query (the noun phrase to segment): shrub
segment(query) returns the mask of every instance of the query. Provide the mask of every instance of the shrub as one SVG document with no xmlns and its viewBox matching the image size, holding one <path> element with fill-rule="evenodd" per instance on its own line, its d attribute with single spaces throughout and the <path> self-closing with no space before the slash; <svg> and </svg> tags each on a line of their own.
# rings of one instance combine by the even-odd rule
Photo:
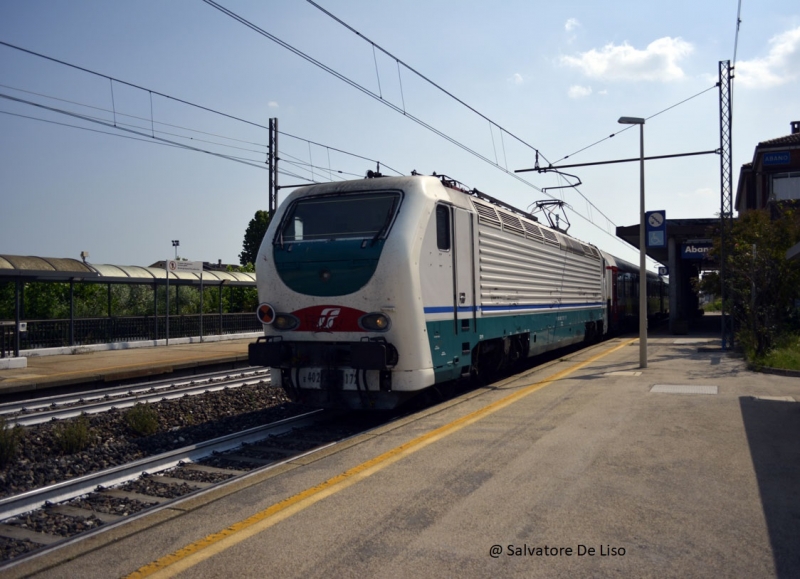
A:
<svg viewBox="0 0 800 579">
<path fill-rule="evenodd" d="M 89 442 L 89 423 L 88 418 L 84 415 L 82 415 L 75 420 L 63 424 L 57 429 L 56 434 L 58 444 L 63 453 L 68 454 L 72 454 L 84 450 L 87 446 Z"/>
<path fill-rule="evenodd" d="M 157 412 L 147 403 L 138 403 L 125 413 L 125 421 L 132 430 L 138 434 L 144 436 L 155 434 L 158 430 L 159 425 Z"/>
<path fill-rule="evenodd" d="M 19 425 L 9 428 L 4 417 L 0 417 L 0 468 L 8 464 L 13 458 L 23 434 L 23 430 Z"/>
</svg>

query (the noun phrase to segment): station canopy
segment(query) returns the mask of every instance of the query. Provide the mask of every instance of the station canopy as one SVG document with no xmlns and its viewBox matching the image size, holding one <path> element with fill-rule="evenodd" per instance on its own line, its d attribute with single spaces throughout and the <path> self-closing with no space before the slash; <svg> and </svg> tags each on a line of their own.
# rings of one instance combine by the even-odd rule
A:
<svg viewBox="0 0 800 579">
<path fill-rule="evenodd" d="M 17 281 L 59 282 L 78 281 L 95 283 L 142 284 L 165 283 L 168 275 L 164 267 L 142 266 L 128 266 L 104 264 L 91 264 L 76 259 L 27 256 L 0 255 L 0 282 Z M 201 283 L 211 285 L 218 284 L 252 286 L 256 282 L 255 273 L 231 272 L 218 269 L 205 263 Z M 202 274 L 190 272 L 169 272 L 169 281 L 184 285 L 200 285 Z"/>
</svg>

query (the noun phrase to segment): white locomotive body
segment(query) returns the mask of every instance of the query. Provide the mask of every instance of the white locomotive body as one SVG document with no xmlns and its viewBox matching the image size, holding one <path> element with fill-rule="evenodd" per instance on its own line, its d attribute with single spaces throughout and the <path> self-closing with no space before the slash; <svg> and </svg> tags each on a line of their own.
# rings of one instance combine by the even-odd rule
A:
<svg viewBox="0 0 800 579">
<path fill-rule="evenodd" d="M 271 367 L 272 383 L 282 385 L 295 400 L 319 406 L 378 409 L 391 408 L 432 385 L 470 374 L 489 374 L 518 359 L 577 342 L 598 339 L 609 329 L 608 317 L 614 283 L 605 257 L 595 248 L 536 222 L 533 218 L 432 176 L 377 178 L 312 186 L 293 192 L 277 210 L 261 246 L 256 265 L 260 317 L 266 335 L 250 346 L 250 363 Z"/>
</svg>

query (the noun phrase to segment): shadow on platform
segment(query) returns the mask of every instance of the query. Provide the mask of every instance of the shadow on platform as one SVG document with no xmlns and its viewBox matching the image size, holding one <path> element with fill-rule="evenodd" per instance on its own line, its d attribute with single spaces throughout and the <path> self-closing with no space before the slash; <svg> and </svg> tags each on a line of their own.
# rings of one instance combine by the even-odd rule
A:
<svg viewBox="0 0 800 579">
<path fill-rule="evenodd" d="M 800 404 L 795 402 L 766 400 L 743 396 L 740 400 L 741 411 L 758 484 L 778 578 L 800 577 L 800 550 L 797 545 L 800 534 L 800 436 Z"/>
</svg>

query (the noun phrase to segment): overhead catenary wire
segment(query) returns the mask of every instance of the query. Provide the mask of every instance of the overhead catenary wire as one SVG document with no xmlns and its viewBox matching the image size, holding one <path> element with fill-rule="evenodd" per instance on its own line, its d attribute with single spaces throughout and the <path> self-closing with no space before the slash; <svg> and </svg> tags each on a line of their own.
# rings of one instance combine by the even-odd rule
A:
<svg viewBox="0 0 800 579">
<path fill-rule="evenodd" d="M 492 132 L 492 140 L 496 158 L 495 162 L 406 111 L 404 99 L 402 108 L 383 98 L 381 94 L 377 94 L 270 33 L 213 0 L 202 0 L 208 4 L 254 31 L 262 35 L 367 95 L 398 112 L 450 142 L 552 199 L 557 199 L 552 195 L 500 165 Z M 492 124 L 499 129 L 502 138 L 503 132 L 534 151 L 549 163 L 544 155 L 535 147 L 526 142 L 466 103 L 380 46 L 340 19 L 311 0 L 306 0 L 312 5 L 383 53 L 415 74 L 436 88 L 490 123 L 490 132 Z M 575 192 L 608 221 L 614 222 L 575 186 Z M 585 216 L 575 210 L 576 215 L 604 233 L 610 235 L 605 229 L 594 222 L 593 218 Z M 613 235 L 615 241 L 621 241 Z"/>
<path fill-rule="evenodd" d="M 383 98 L 374 92 L 291 45 L 223 6 L 213 0 L 202 0 L 207 4 L 248 28 L 272 41 L 301 58 L 325 71 L 359 91 L 401 114 L 449 142 L 510 176 L 520 182 L 553 199 L 557 198 L 512 172 L 478 152 L 391 102 Z M 577 216 L 621 244 L 625 244 L 622 240 L 611 234 L 588 218 L 576 210 Z M 451 96 L 491 123 L 497 125 L 492 121 L 453 95 Z M 529 145 L 508 131 L 506 133 L 536 151 L 536 148 Z M 591 203 L 585 195 L 576 189 L 579 195 Z M 592 204 L 598 212 L 602 213 L 596 206 Z M 388 53 L 391 58 L 396 58 Z M 404 64 L 410 70 L 414 70 Z"/>
<path fill-rule="evenodd" d="M 628 125 L 622 129 L 588 145 L 574 152 L 564 156 L 550 165 L 553 166 L 558 163 L 571 157 L 585 151 L 634 127 L 636 125 Z M 709 91 L 718 87 L 715 84 L 689 97 L 680 101 L 645 118 L 646 121 L 656 117 L 689 101 L 704 94 Z"/>
<path fill-rule="evenodd" d="M 167 141 L 155 140 L 151 137 L 145 134 L 141 137 L 100 130 L 88 127 L 61 122 L 7 111 L 0 111 L 1 114 L 32 120 L 65 127 L 78 129 L 101 134 L 143 142 L 158 145 L 182 149 L 189 149 L 204 153 L 215 154 L 210 151 L 192 147 L 188 147 L 180 143 L 172 143 Z M 261 169 L 267 169 L 259 161 L 240 157 L 217 155 L 232 160 L 242 161 L 254 167 Z M 116 127 L 107 123 L 102 123 L 112 128 Z"/>
<path fill-rule="evenodd" d="M 528 186 L 540 192 L 542 190 L 528 181 L 514 174 L 506 168 L 501 167 L 484 156 L 421 120 L 375 94 L 298 50 L 283 42 L 212 1 L 204 0 L 211 5 L 254 30 L 264 35 L 305 59 L 321 67 L 349 84 L 381 102 L 443 138 L 500 170 Z M 266 126 L 183 99 L 160 92 L 77 65 L 2 41 L 0 41 L 0 45 L 16 50 L 102 78 L 108 79 L 111 84 L 112 104 L 116 118 L 116 109 L 113 94 L 113 83 L 116 82 L 140 90 L 152 93 L 167 99 L 253 126 L 269 130 Z M 339 152 L 376 163 L 380 162 L 339 149 L 331 147 L 331 149 Z M 324 145 L 288 133 L 280 132 L 284 136 L 301 140 L 320 146 Z M 194 147 L 185 146 L 184 148 L 192 149 L 221 157 L 229 157 L 233 160 L 239 160 L 232 157 L 210 152 Z M 578 216 L 605 233 L 604 229 L 582 215 L 576 212 Z M 401 173 L 385 164 L 380 164 L 400 175 Z M 418 73 L 403 63 L 406 68 L 417 74 Z M 505 131 L 511 136 L 519 140 L 514 134 Z M 108 126 L 115 128 L 116 121 Z M 553 198 L 550 194 L 544 192 L 547 196 Z M 487 118 L 489 122 L 494 124 L 492 120 Z M 475 111 L 478 115 L 482 116 L 480 112 Z M 463 104 L 472 110 L 469 105 Z"/>
<path fill-rule="evenodd" d="M 358 90 L 398 112 L 451 143 L 491 165 L 503 170 L 499 165 L 493 163 L 490 159 L 424 121 L 405 111 L 396 105 L 382 98 L 376 93 L 292 46 L 233 12 L 211 0 L 202 0 L 228 16 L 269 39 L 339 79 Z M 527 181 L 507 171 L 503 171 L 514 177 L 541 192 L 539 188 Z"/>
<path fill-rule="evenodd" d="M 487 157 L 426 122 L 411 114 L 367 88 L 291 45 L 223 6 L 212 0 L 202 0 L 206 3 L 245 26 L 267 38 L 284 48 L 325 71 L 349 85 L 410 119 L 444 139 L 505 173 L 541 193 L 541 189 L 528 181 L 509 171 Z M 498 125 L 461 101 L 460 102 L 499 128 Z M 507 131 L 505 132 L 518 140 L 519 138 Z M 526 143 L 526 146 L 536 149 Z"/>
<path fill-rule="evenodd" d="M 244 157 L 239 157 L 232 155 L 224 155 L 205 149 L 187 146 L 182 143 L 173 142 L 165 139 L 154 138 L 146 133 L 135 131 L 129 131 L 139 136 L 127 135 L 116 132 L 104 131 L 83 126 L 60 122 L 49 119 L 16 113 L 9 111 L 0 111 L 1 114 L 72 128 L 143 142 L 209 154 L 230 160 L 241 162 L 263 170 L 268 169 L 261 160 Z M 115 126 L 103 119 L 46 106 L 22 99 L 11 98 L 7 100 L 15 100 L 20 103 L 43 108 L 55 113 L 68 115 L 85 121 L 96 122 L 117 130 L 125 130 L 125 126 L 141 129 L 146 128 L 117 122 Z M 332 169 L 332 178 L 335 177 L 339 180 L 345 179 L 342 175 L 362 177 L 361 175 L 340 170 Z M 307 171 L 302 165 L 308 165 L 307 163 L 291 161 L 283 158 L 283 162 Z M 318 182 L 291 172 L 285 175 L 306 180 L 313 183 Z M 294 157 L 284 152 L 281 157 Z M 261 153 L 260 152 L 247 149 L 242 149 L 251 152 Z M 0 98 L 9 97 L 0 93 Z M 212 144 L 217 144 L 212 141 L 203 141 Z"/>
<path fill-rule="evenodd" d="M 0 88 L 4 88 L 23 93 L 37 96 L 55 101 L 62 102 L 103 112 L 112 113 L 116 117 L 117 115 L 138 120 L 146 121 L 151 119 L 135 115 L 118 112 L 114 109 L 109 109 L 79 102 L 33 91 L 23 89 L 0 83 Z M 154 121 L 156 125 L 170 127 L 205 135 L 261 147 L 265 150 L 269 147 L 264 144 L 256 142 L 218 134 L 160 121 Z"/>
<path fill-rule="evenodd" d="M 111 84 L 111 97 L 115 119 L 112 128 L 116 122 L 116 110 L 113 91 L 114 82 L 140 90 L 201 110 L 268 131 L 269 127 L 256 122 L 252 121 L 202 105 L 123 80 L 37 52 L 0 40 L 0 45 L 46 60 L 95 76 L 109 80 Z M 347 155 L 377 163 L 381 161 L 372 159 L 343 150 L 332 147 L 330 149 Z M 281 135 L 305 141 L 315 145 L 323 147 L 328 146 L 307 139 L 279 131 Z M 381 162 L 381 164 L 400 175 L 404 174 Z M 141 117 L 140 120 L 149 120 Z"/>
<path fill-rule="evenodd" d="M 732 63 L 734 69 L 736 65 L 738 46 L 739 34 L 740 30 L 740 26 L 742 22 L 741 17 L 741 12 L 742 0 L 738 0 L 736 27 L 734 42 L 733 58 Z"/>
<path fill-rule="evenodd" d="M 522 144 L 532 150 L 539 152 L 537 148 L 509 131 L 458 97 L 435 82 L 364 35 L 353 27 L 342 20 L 312 0 L 307 0 L 307 2 L 350 31 L 371 45 L 374 49 L 376 48 L 417 76 L 460 104 L 490 123 Z M 546 159 L 540 151 L 541 157 Z"/>
</svg>

